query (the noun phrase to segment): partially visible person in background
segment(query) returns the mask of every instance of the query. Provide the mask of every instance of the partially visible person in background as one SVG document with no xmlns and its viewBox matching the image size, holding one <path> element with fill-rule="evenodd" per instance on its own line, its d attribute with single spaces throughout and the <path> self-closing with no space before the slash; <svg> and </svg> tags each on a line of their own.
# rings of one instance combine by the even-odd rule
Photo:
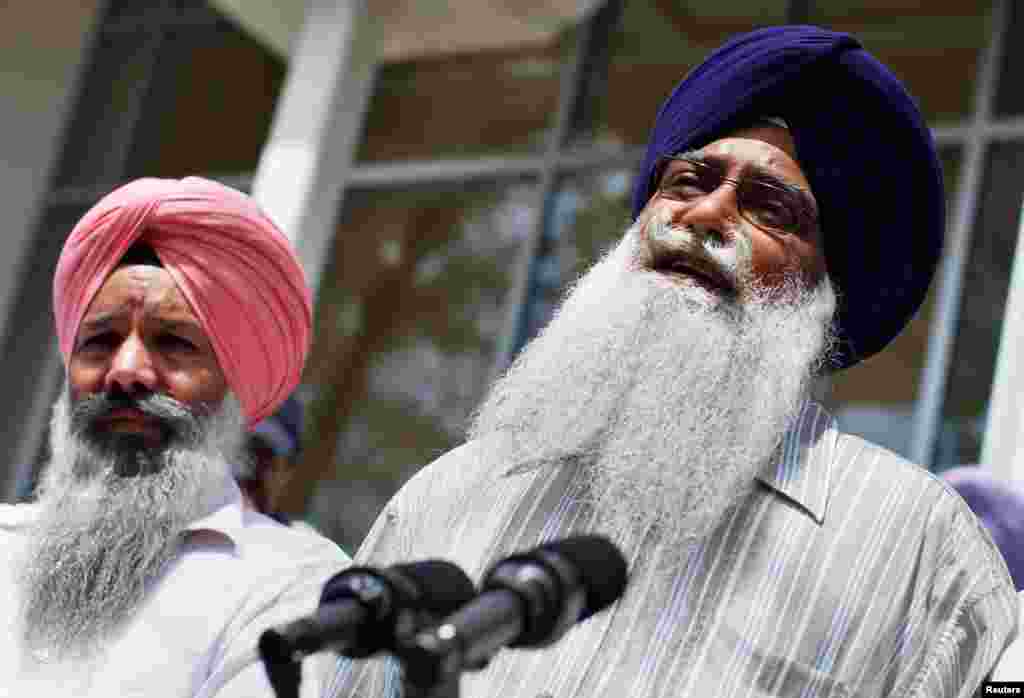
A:
<svg viewBox="0 0 1024 698">
<path fill-rule="evenodd" d="M 972 465 L 953 468 L 942 473 L 942 477 L 957 491 L 988 530 L 1006 562 L 1018 594 L 1020 622 L 1024 622 L 1024 594 L 1020 593 L 1024 586 L 1024 487 L 998 478 L 979 466 Z M 1024 638 L 1019 637 L 1007 648 L 993 671 L 991 678 L 997 681 L 1024 681 Z"/>
<path fill-rule="evenodd" d="M 1018 592 L 1024 589 L 1024 487 L 998 479 L 982 468 L 975 466 L 962 466 L 945 471 L 942 476 L 963 498 L 974 513 L 986 527 L 1007 563 L 1015 588 Z"/>
<path fill-rule="evenodd" d="M 281 495 L 292 477 L 296 459 L 301 449 L 301 440 L 303 425 L 303 408 L 295 396 L 290 396 L 276 412 L 261 421 L 248 433 L 245 445 L 245 451 L 248 458 L 241 464 L 237 479 L 246 505 L 253 510 L 260 512 L 286 525 L 292 524 L 291 518 L 278 510 Z"/>
<path fill-rule="evenodd" d="M 274 693 L 256 649 L 265 629 L 313 612 L 325 581 L 349 564 L 346 554 L 324 537 L 279 525 L 245 507 L 236 480 L 246 432 L 277 411 L 300 381 L 312 330 L 312 298 L 301 265 L 287 238 L 247 195 L 214 182 L 190 176 L 182 180 L 146 178 L 129 183 L 103 198 L 78 222 L 65 243 L 55 272 L 53 293 L 55 326 L 67 383 L 54 406 L 50 432 L 51 453 L 31 502 L 0 508 L 0 623 L 7 631 L 0 638 L 0 696 L 32 696 L 204 698 L 271 698 Z M 302 683 L 303 698 L 320 695 L 314 672 Z"/>
</svg>

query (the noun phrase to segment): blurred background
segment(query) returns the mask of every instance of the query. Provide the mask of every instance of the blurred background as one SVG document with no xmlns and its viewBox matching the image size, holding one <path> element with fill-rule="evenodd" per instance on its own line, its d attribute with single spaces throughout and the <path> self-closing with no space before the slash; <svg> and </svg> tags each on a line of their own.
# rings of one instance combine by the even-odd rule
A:
<svg viewBox="0 0 1024 698">
<path fill-rule="evenodd" d="M 942 270 L 924 309 L 888 351 L 834 378 L 828 402 L 844 426 L 938 471 L 957 464 L 1013 460 L 1018 429 L 1012 359 L 1015 349 L 1014 263 L 1024 182 L 1017 166 L 1024 148 L 1024 7 L 1008 0 L 528 0 L 446 0 L 209 0 L 10 0 L 0 5 L 0 197 L 5 215 L 0 242 L 0 334 L 2 338 L 0 494 L 5 502 L 26 496 L 46 452 L 46 421 L 64 374 L 52 333 L 51 282 L 56 259 L 70 227 L 101 195 L 133 177 L 199 174 L 250 191 L 295 241 L 316 292 L 315 343 L 298 396 L 306 409 L 302 454 L 282 505 L 353 551 L 390 495 L 418 469 L 461 440 L 465 422 L 490 381 L 547 319 L 565 286 L 626 229 L 632 176 L 659 105 L 690 68 L 731 35 L 763 26 L 801 21 L 852 33 L 909 85 L 934 131 L 944 161 L 949 229 Z"/>
</svg>

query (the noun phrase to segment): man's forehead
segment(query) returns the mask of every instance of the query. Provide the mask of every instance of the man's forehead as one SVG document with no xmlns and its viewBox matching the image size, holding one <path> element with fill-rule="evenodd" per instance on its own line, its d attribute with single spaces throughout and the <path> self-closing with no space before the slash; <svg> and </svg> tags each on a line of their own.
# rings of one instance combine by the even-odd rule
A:
<svg viewBox="0 0 1024 698">
<path fill-rule="evenodd" d="M 743 141 L 758 141 L 784 153 L 800 168 L 795 142 L 790 131 L 786 128 L 765 122 L 759 122 L 755 124 L 735 129 L 716 137 L 701 147 L 700 151 L 712 150 L 722 154 L 735 154 L 743 151 Z M 766 155 L 773 151 L 762 149 Z"/>
<path fill-rule="evenodd" d="M 753 167 L 765 174 L 774 175 L 781 175 L 784 181 L 807 190 L 811 189 L 809 181 L 801 164 L 797 158 L 795 143 L 789 130 L 772 124 L 760 123 L 755 125 L 736 129 L 713 140 L 692 153 L 710 159 L 717 159 Z"/>
<path fill-rule="evenodd" d="M 185 326 L 201 329 L 201 325 L 185 298 L 166 269 L 146 265 L 132 265 L 117 268 L 107 279 L 96 295 L 83 319 L 83 327 L 98 324 L 108 324 L 121 317 L 140 311 L 146 319 L 166 325 Z"/>
</svg>

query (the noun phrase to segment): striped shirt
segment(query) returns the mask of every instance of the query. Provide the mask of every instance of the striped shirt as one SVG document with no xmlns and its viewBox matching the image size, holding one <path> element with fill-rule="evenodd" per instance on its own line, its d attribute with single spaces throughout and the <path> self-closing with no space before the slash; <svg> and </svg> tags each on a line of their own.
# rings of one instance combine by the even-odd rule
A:
<svg viewBox="0 0 1024 698">
<path fill-rule="evenodd" d="M 728 512 L 709 536 L 681 551 L 651 537 L 627 549 L 631 575 L 626 594 L 615 606 L 575 627 L 560 642 L 541 650 L 504 650 L 481 672 L 463 674 L 460 690 L 466 698 L 643 698 L 659 696 L 913 697 L 970 696 L 1017 632 L 1016 598 L 1006 566 L 986 532 L 960 498 L 939 479 L 890 452 L 837 430 L 835 422 L 819 405 L 808 403 L 749 497 Z M 489 475 L 478 471 L 484 442 L 471 442 L 443 456 L 414 477 L 382 511 L 356 558 L 376 566 L 433 557 L 453 560 L 476 580 L 496 559 L 546 541 L 595 529 L 591 508 L 575 497 L 573 468 L 539 467 Z M 341 658 L 327 684 L 326 697 L 398 696 L 399 679 L 394 660 L 375 658 L 356 662 Z"/>
<path fill-rule="evenodd" d="M 1019 633 L 1017 638 L 1004 652 L 992 674 L 992 680 L 999 681 L 1024 681 L 1024 637 Z M 1018 627 L 1024 624 L 1024 591 L 1020 591 L 1018 595 L 1019 614 L 1018 619 Z"/>
</svg>

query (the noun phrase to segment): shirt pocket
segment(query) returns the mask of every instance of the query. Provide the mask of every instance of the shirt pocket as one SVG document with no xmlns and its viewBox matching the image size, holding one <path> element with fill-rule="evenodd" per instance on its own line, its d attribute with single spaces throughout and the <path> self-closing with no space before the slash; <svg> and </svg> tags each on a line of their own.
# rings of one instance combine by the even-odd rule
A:
<svg viewBox="0 0 1024 698">
<path fill-rule="evenodd" d="M 761 656 L 760 667 L 746 678 L 751 689 L 748 696 L 755 697 L 817 698 L 866 698 L 850 690 L 845 684 L 823 671 L 797 660 L 770 654 Z M 743 691 L 739 691 L 737 695 L 744 695 Z"/>
</svg>

